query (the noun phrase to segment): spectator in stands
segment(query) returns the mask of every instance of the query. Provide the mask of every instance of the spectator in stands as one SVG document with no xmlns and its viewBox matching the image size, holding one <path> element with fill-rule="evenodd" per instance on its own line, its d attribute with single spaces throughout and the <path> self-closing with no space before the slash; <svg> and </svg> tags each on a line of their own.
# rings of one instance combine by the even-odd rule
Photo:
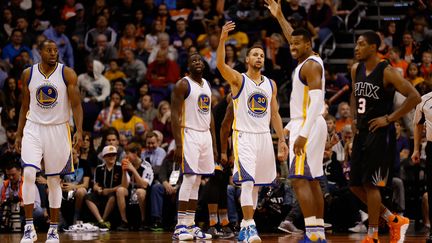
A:
<svg viewBox="0 0 432 243">
<path fill-rule="evenodd" d="M 352 119 L 351 110 L 349 104 L 346 102 L 342 102 L 340 103 L 339 103 L 337 112 L 336 131 L 340 133 L 345 126 L 346 125 L 351 125 L 353 120 Z"/>
<path fill-rule="evenodd" d="M 122 113 L 120 107 L 122 98 L 120 94 L 118 92 L 114 91 L 113 91 L 110 96 L 110 105 L 101 111 L 98 116 L 94 125 L 94 127 L 93 131 L 97 133 L 101 132 L 102 129 L 105 129 L 112 126 L 113 121 L 117 120 L 122 118 Z"/>
<path fill-rule="evenodd" d="M 169 205 L 168 208 L 171 207 L 175 208 L 176 202 L 176 197 L 179 187 L 180 168 L 172 159 L 172 155 L 166 157 L 161 164 L 159 173 L 158 174 L 158 178 L 155 177 L 155 182 L 151 189 L 151 214 L 153 223 L 151 227 L 151 231 L 161 231 L 162 229 L 164 205 Z M 175 220 L 173 216 L 171 219 L 166 218 L 165 221 L 169 221 L 168 224 L 173 224 Z M 175 209 L 173 213 L 175 214 Z"/>
<path fill-rule="evenodd" d="M 339 103 L 344 101 L 348 102 L 350 98 L 350 83 L 348 79 L 343 75 L 337 72 L 334 66 L 326 66 L 325 73 L 325 77 L 326 81 L 325 84 L 325 98 L 327 99 L 330 106 L 330 113 L 334 114 L 334 109 Z"/>
<path fill-rule="evenodd" d="M 18 29 L 14 29 L 11 34 L 10 41 L 10 43 L 5 46 L 2 51 L 2 59 L 10 63 L 11 64 L 13 64 L 15 58 L 24 50 L 30 53 L 31 53 L 31 49 L 27 46 L 23 44 L 23 34 L 22 30 Z"/>
<path fill-rule="evenodd" d="M 428 25 L 427 21 L 425 17 L 426 16 L 418 15 L 414 17 L 413 22 L 414 26 L 412 34 L 413 38 L 416 43 L 420 43 L 432 34 L 430 30 L 427 29 Z"/>
<path fill-rule="evenodd" d="M 167 143 L 169 144 L 173 138 L 173 135 L 171 125 L 171 111 L 169 102 L 165 101 L 163 101 L 158 104 L 158 112 L 157 116 L 153 119 L 153 129 L 162 132 L 164 139 L 163 143 Z"/>
<path fill-rule="evenodd" d="M 331 115 L 326 115 L 325 118 L 327 125 L 327 129 L 328 133 L 327 137 L 326 146 L 327 149 L 331 149 L 335 154 L 338 161 L 343 161 L 345 158 L 344 150 L 344 146 L 341 133 L 336 132 L 336 119 L 335 117 Z"/>
<path fill-rule="evenodd" d="M 112 126 L 120 133 L 118 134 L 124 134 L 128 139 L 129 141 L 137 132 L 137 128 L 138 124 L 142 124 L 140 125 L 145 127 L 143 128 L 147 131 L 148 131 L 148 127 L 146 123 L 140 118 L 138 116 L 134 115 L 134 109 L 132 105 L 127 103 L 121 106 L 121 108 L 122 118 L 116 120 L 112 122 Z"/>
<path fill-rule="evenodd" d="M 32 20 L 31 25 L 34 30 L 38 33 L 40 33 L 46 30 L 50 25 L 50 21 L 52 17 L 51 12 L 46 7 L 46 2 L 42 0 L 35 0 L 32 7 L 29 11 L 29 15 L 31 22 Z"/>
<path fill-rule="evenodd" d="M 398 41 L 395 36 L 396 32 L 396 22 L 394 21 L 390 21 L 386 22 L 385 36 L 384 40 L 385 44 L 391 48 L 394 46 L 397 46 L 397 43 Z"/>
<path fill-rule="evenodd" d="M 84 130 L 83 135 L 83 142 L 80 148 L 79 155 L 79 160 L 86 164 L 90 166 L 91 170 L 91 175 L 93 175 L 98 161 L 97 154 L 95 150 L 94 144 L 94 140 L 90 132 Z"/>
<path fill-rule="evenodd" d="M 110 127 L 105 131 L 102 137 L 101 146 L 99 146 L 98 153 L 99 151 L 98 158 L 98 165 L 102 163 L 103 163 L 102 149 L 106 146 L 109 145 L 116 147 L 117 151 L 117 157 L 116 159 L 117 163 L 121 163 L 120 162 L 126 155 L 125 151 L 124 150 L 120 145 L 119 141 L 120 137 L 119 133 L 114 127 Z"/>
<path fill-rule="evenodd" d="M 75 0 L 66 0 L 64 5 L 62 9 L 60 10 L 61 12 L 61 19 L 65 21 L 72 17 L 76 15 L 75 2 Z"/>
<path fill-rule="evenodd" d="M 400 72 L 400 74 L 404 77 L 406 77 L 406 71 L 408 66 L 408 62 L 402 59 L 401 58 L 401 52 L 399 48 L 395 47 L 393 47 L 389 52 L 389 57 L 390 63 L 396 70 Z"/>
<path fill-rule="evenodd" d="M 135 14 L 135 20 L 132 22 L 135 23 L 136 31 L 135 36 L 138 38 L 143 38 L 145 37 L 146 29 L 146 25 L 143 12 L 143 9 L 139 8 L 140 9 L 136 9 Z"/>
<path fill-rule="evenodd" d="M 217 34 L 212 34 L 208 36 L 209 42 L 209 43 L 207 47 L 201 49 L 200 52 L 200 53 L 203 58 L 207 63 L 210 69 L 210 71 L 213 75 L 216 71 L 216 52 L 219 42 L 219 38 Z"/>
<path fill-rule="evenodd" d="M 175 21 L 176 27 L 176 31 L 172 34 L 170 39 L 171 43 L 177 50 L 181 48 L 185 39 L 188 38 L 192 39 L 192 41 L 195 41 L 196 39 L 196 35 L 193 33 L 189 32 L 186 30 L 187 26 L 187 23 L 185 19 L 181 17 Z"/>
<path fill-rule="evenodd" d="M 136 38 L 136 26 L 132 23 L 128 23 L 125 27 L 123 34 L 119 41 L 119 49 L 118 54 L 120 58 L 124 58 L 124 51 L 126 50 L 130 50 L 133 52 L 135 51 L 137 47 Z"/>
<path fill-rule="evenodd" d="M 119 79 L 124 79 L 126 78 L 126 74 L 120 69 L 119 60 L 117 59 L 112 59 L 108 61 L 109 66 L 108 70 L 105 72 L 104 76 L 111 82 L 114 80 Z"/>
<path fill-rule="evenodd" d="M 121 104 L 127 103 L 132 104 L 136 103 L 135 102 L 135 100 L 134 93 L 130 93 L 126 87 L 126 83 L 125 79 L 121 78 L 119 78 L 112 81 L 112 90 L 117 92 L 120 94 L 121 98 Z"/>
<path fill-rule="evenodd" d="M 16 79 L 12 77 L 8 77 L 5 82 L 3 89 L 5 105 L 11 107 L 20 107 L 22 95 L 21 94 L 21 90 L 18 88 L 17 79 Z"/>
<path fill-rule="evenodd" d="M 158 112 L 154 105 L 152 97 L 150 94 L 145 94 L 145 95 L 141 97 L 140 102 L 137 106 L 137 108 L 136 115 L 143 119 L 145 122 L 149 127 L 150 129 L 154 128 L 152 123 Z"/>
<path fill-rule="evenodd" d="M 66 175 L 63 177 L 61 186 L 63 194 L 63 201 L 62 214 L 64 218 L 70 208 L 71 204 L 74 204 L 74 211 L 72 224 L 76 224 L 77 220 L 82 219 L 81 210 L 83 205 L 84 199 L 87 193 L 87 190 L 89 186 L 91 176 L 92 176 L 90 167 L 87 161 L 83 161 L 79 159 L 79 151 L 73 149 L 72 153 L 74 165 L 74 169 L 75 169 L 73 174 Z M 68 203 L 69 207 L 64 205 Z"/>
<path fill-rule="evenodd" d="M 266 56 L 271 62 L 273 68 L 270 73 L 269 77 L 276 81 L 277 84 L 280 85 L 291 78 L 291 73 L 292 75 L 294 65 L 291 65 L 293 61 L 290 52 L 289 48 L 285 45 L 285 41 L 281 34 L 277 33 L 273 33 L 270 37 L 266 46 Z"/>
<path fill-rule="evenodd" d="M 147 189 L 151 186 L 154 176 L 151 164 L 150 163 L 140 158 L 141 150 L 141 146 L 136 143 L 131 143 L 126 148 L 127 157 L 122 161 L 123 177 L 127 177 L 128 180 L 122 180 L 122 187 L 118 189 L 116 193 L 118 205 L 121 217 L 122 223 L 117 229 L 120 230 L 128 230 L 129 226 L 127 217 L 126 216 L 126 205 L 139 205 L 141 215 L 140 220 L 140 230 L 144 229 L 145 214 L 146 208 Z M 129 197 L 129 201 L 127 204 L 125 198 Z"/>
<path fill-rule="evenodd" d="M 109 95 L 110 93 L 111 86 L 109 82 L 102 74 L 104 68 L 103 64 L 99 61 L 88 58 L 86 61 L 87 68 L 87 72 L 79 75 L 78 78 L 78 86 L 80 90 L 83 102 L 84 122 L 84 130 L 90 131 L 93 127 L 95 121 L 103 105 L 103 103 Z"/>
<path fill-rule="evenodd" d="M 165 32 L 163 32 L 159 34 L 158 39 L 158 44 L 151 50 L 150 55 L 148 59 L 149 64 L 156 60 L 158 52 L 162 50 L 167 52 L 167 56 L 169 60 L 176 62 L 178 57 L 178 53 L 176 49 L 173 45 L 170 45 L 170 40 L 169 35 Z"/>
<path fill-rule="evenodd" d="M 148 132 L 146 136 L 146 146 L 145 151 L 141 154 L 141 158 L 146 161 L 150 162 L 152 166 L 155 177 L 155 179 L 159 179 L 159 174 L 161 166 L 163 161 L 166 156 L 166 154 L 165 150 L 161 148 L 158 144 L 158 137 L 156 133 L 154 132 Z"/>
<path fill-rule="evenodd" d="M 137 47 L 135 51 L 135 55 L 137 59 L 142 61 L 143 63 L 147 65 L 150 54 L 150 53 L 146 48 L 146 39 L 143 37 L 137 37 Z"/>
<path fill-rule="evenodd" d="M 331 7 L 324 3 L 324 0 L 315 0 L 315 4 L 311 5 L 311 6 L 308 12 L 308 19 L 314 27 L 316 32 L 317 32 L 319 37 L 319 41 L 322 42 L 327 36 L 331 34 L 330 26 L 333 14 L 332 13 Z"/>
<path fill-rule="evenodd" d="M 38 63 L 41 62 L 40 50 L 39 49 L 40 44 L 44 42 L 47 38 L 42 34 L 41 34 L 37 36 L 35 41 L 32 45 L 32 54 L 34 63 Z"/>
<path fill-rule="evenodd" d="M 145 36 L 146 42 L 146 49 L 150 52 L 151 52 L 158 42 L 158 38 L 159 34 L 163 32 L 162 28 L 162 24 L 160 20 L 154 20 L 151 26 L 151 31 Z"/>
<path fill-rule="evenodd" d="M 53 26 L 45 30 L 43 33 L 48 39 L 53 40 L 56 44 L 58 48 L 59 58 L 60 62 L 61 62 L 68 66 L 72 68 L 74 67 L 74 58 L 73 49 L 71 43 L 69 39 L 64 33 L 66 29 L 66 25 L 64 21 L 58 20 L 59 21 L 54 21 Z"/>
<path fill-rule="evenodd" d="M 230 20 L 235 22 L 236 24 L 237 29 L 238 29 L 242 32 L 249 32 L 253 30 L 254 30 L 254 26 L 256 18 L 257 18 L 259 13 L 254 8 L 251 0 L 240 0 L 237 4 L 233 4 L 229 7 L 228 12 L 227 14 Z M 239 48 L 240 49 L 238 45 L 237 48 Z"/>
<path fill-rule="evenodd" d="M 15 141 L 17 129 L 17 127 L 16 123 L 9 123 L 4 126 L 6 131 L 6 137 L 7 141 L 3 144 L 0 147 L 0 157 L 7 153 L 11 153 L 14 154 L 17 152 L 15 148 Z"/>
<path fill-rule="evenodd" d="M 107 45 L 110 46 L 114 46 L 116 43 L 117 38 L 117 34 L 115 30 L 108 26 L 108 21 L 106 17 L 100 14 L 97 18 L 96 24 L 95 28 L 91 29 L 86 33 L 84 42 L 86 50 L 91 53 L 92 49 L 96 46 L 96 40 L 98 35 L 103 34 L 107 37 Z"/>
<path fill-rule="evenodd" d="M 22 190 L 23 179 L 22 176 L 22 169 L 14 154 L 11 158 L 5 159 L 9 162 L 6 168 L 6 178 L 0 186 L 0 224 L 2 228 L 6 226 L 8 228 L 13 225 L 4 225 L 3 219 L 6 219 L 3 217 L 8 217 L 7 220 L 10 224 L 10 215 L 5 215 L 5 207 L 9 207 L 9 211 L 13 207 L 18 207 L 18 214 L 22 214 L 24 210 L 22 206 L 23 205 Z M 41 227 L 41 223 L 46 223 L 46 218 L 44 214 L 44 210 L 41 206 L 41 200 L 39 196 L 39 192 L 37 188 L 35 188 L 35 200 L 33 212 L 33 218 L 35 222 L 35 225 Z M 21 229 L 23 219 L 22 215 L 18 228 L 18 233 Z"/>
<path fill-rule="evenodd" d="M 0 27 L 1 27 L 0 30 L 1 35 L 0 36 L 3 36 L 0 43 L 1 44 L 10 38 L 11 35 L 13 30 L 13 17 L 14 17 L 10 8 L 4 8 L 2 12 L 2 19 L 3 23 Z"/>
<path fill-rule="evenodd" d="M 138 84 L 144 81 L 144 78 L 147 72 L 147 68 L 145 64 L 140 60 L 136 59 L 135 56 L 134 52 L 130 50 L 126 50 L 124 51 L 125 57 L 124 59 L 125 61 L 122 68 L 127 77 L 127 82 L 128 86 Z"/>
<path fill-rule="evenodd" d="M 85 49 L 84 42 L 85 36 L 89 25 L 86 19 L 84 7 L 80 2 L 75 5 L 75 9 L 76 15 L 72 17 L 66 22 L 67 24 L 66 32 L 68 36 L 71 36 L 71 40 L 76 43 L 79 49 Z"/>
<path fill-rule="evenodd" d="M 425 93 L 419 88 L 423 85 L 420 85 L 426 80 L 420 75 L 419 70 L 419 68 L 416 63 L 410 63 L 406 71 L 407 75 L 406 79 L 409 81 L 410 81 L 420 94 L 420 95 L 424 95 Z"/>
<path fill-rule="evenodd" d="M 109 45 L 107 38 L 105 34 L 99 34 L 96 38 L 96 46 L 92 49 L 90 54 L 89 55 L 90 57 L 103 63 L 103 64 L 107 64 L 112 60 L 117 58 L 117 49 L 113 46 Z"/>
<path fill-rule="evenodd" d="M 96 168 L 94 185 L 92 193 L 88 194 L 87 195 L 85 200 L 88 207 L 92 214 L 96 219 L 100 228 L 109 229 L 111 224 L 107 221 L 116 203 L 116 191 L 121 187 L 122 177 L 122 169 L 120 165 L 116 165 L 117 150 L 115 146 L 109 145 L 103 148 L 102 152 L 102 156 L 105 163 L 100 165 Z M 102 217 L 98 208 L 104 209 Z"/>
<path fill-rule="evenodd" d="M 420 68 L 420 72 L 422 76 L 425 80 L 428 80 L 432 78 L 432 50 L 426 50 L 428 51 L 424 51 L 422 55 L 422 62 Z"/>
<path fill-rule="evenodd" d="M 381 42 L 379 43 L 381 43 L 379 47 L 378 48 L 378 54 L 381 59 L 387 59 L 389 56 L 389 51 L 391 48 L 386 44 L 385 40 L 385 36 L 383 31 L 379 30 L 375 32 L 379 35 Z"/>
<path fill-rule="evenodd" d="M 23 45 L 30 47 L 31 47 L 35 40 L 35 34 L 32 29 L 33 28 L 29 27 L 28 18 L 27 18 L 23 16 L 19 16 L 16 20 L 16 28 L 22 31 L 23 37 L 23 42 L 22 40 Z"/>
<path fill-rule="evenodd" d="M 119 29 L 124 29 L 124 27 L 129 23 L 133 23 L 135 10 L 138 7 L 133 3 L 136 1 L 130 0 L 121 0 L 120 3 L 117 8 L 114 16 L 119 25 Z"/>
<path fill-rule="evenodd" d="M 158 103 L 162 100 L 169 99 L 173 87 L 176 82 L 180 77 L 180 68 L 177 63 L 169 59 L 169 53 L 165 50 L 162 49 L 158 51 L 157 56 L 155 60 L 149 64 L 146 76 L 146 80 L 149 82 L 152 92 L 154 95 L 155 103 Z"/>
<path fill-rule="evenodd" d="M 401 54 L 401 58 L 405 60 L 405 61 L 409 63 L 414 61 L 418 61 L 419 57 L 418 56 L 418 48 L 417 44 L 414 40 L 411 33 L 409 32 L 405 32 L 403 35 L 402 41 Z"/>
</svg>

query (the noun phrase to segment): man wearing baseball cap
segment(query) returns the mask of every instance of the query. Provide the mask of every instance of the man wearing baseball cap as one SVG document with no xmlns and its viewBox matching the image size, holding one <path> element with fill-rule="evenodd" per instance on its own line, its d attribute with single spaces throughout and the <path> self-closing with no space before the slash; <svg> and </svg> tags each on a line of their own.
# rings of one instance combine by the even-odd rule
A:
<svg viewBox="0 0 432 243">
<path fill-rule="evenodd" d="M 121 187 L 122 179 L 127 180 L 126 178 L 122 178 L 122 169 L 120 165 L 116 165 L 117 147 L 110 145 L 106 145 L 102 151 L 102 155 L 104 163 L 98 166 L 97 167 L 95 173 L 95 181 L 92 193 L 88 194 L 86 200 L 86 204 L 98 222 L 98 226 L 102 229 L 110 230 L 110 222 L 106 221 L 110 215 L 116 204 L 116 191 Z M 103 210 L 103 215 L 101 216 L 99 209 Z M 128 184 L 127 181 L 124 183 Z"/>
</svg>

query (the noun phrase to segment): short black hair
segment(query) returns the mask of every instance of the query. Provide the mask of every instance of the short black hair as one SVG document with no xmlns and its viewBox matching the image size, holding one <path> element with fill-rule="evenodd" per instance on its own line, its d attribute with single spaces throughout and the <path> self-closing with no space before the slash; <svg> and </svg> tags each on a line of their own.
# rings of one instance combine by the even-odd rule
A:
<svg viewBox="0 0 432 243">
<path fill-rule="evenodd" d="M 188 59 L 188 64 L 190 62 L 192 57 L 196 55 L 200 56 L 201 60 L 202 58 L 199 52 L 194 52 L 189 55 L 187 61 Z"/>
<path fill-rule="evenodd" d="M 18 169 L 16 170 L 20 170 L 22 169 L 21 165 L 18 161 L 14 160 L 11 160 L 10 163 L 7 164 L 6 169 L 6 170 L 10 170 L 14 168 Z"/>
<path fill-rule="evenodd" d="M 42 50 L 46 44 L 52 43 L 56 44 L 56 42 L 50 39 L 48 39 L 44 40 L 41 44 L 40 42 L 39 49 L 40 50 Z"/>
<path fill-rule="evenodd" d="M 256 44 L 252 45 L 248 50 L 247 48 L 246 56 L 248 56 L 252 49 L 261 49 L 265 54 L 265 51 L 262 45 Z"/>
<path fill-rule="evenodd" d="M 312 40 L 311 35 L 309 31 L 303 28 L 298 28 L 294 30 L 291 35 L 294 36 L 302 36 L 305 41 L 312 42 Z"/>
<path fill-rule="evenodd" d="M 363 36 L 368 44 L 371 45 L 376 45 L 376 49 L 378 50 L 378 49 L 381 44 L 381 40 L 379 36 L 376 32 L 372 31 L 367 31 L 363 33 L 359 36 Z"/>
</svg>

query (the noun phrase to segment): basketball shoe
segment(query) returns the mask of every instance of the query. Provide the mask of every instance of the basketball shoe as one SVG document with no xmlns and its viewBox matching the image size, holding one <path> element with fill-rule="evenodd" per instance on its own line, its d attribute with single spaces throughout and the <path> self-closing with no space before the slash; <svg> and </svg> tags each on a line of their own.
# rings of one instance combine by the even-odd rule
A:
<svg viewBox="0 0 432 243">
<path fill-rule="evenodd" d="M 408 228 L 409 224 L 409 219 L 405 217 L 398 215 L 392 215 L 388 217 L 388 225 L 390 229 L 390 243 L 401 243 L 404 241 L 406 232 Z"/>
</svg>

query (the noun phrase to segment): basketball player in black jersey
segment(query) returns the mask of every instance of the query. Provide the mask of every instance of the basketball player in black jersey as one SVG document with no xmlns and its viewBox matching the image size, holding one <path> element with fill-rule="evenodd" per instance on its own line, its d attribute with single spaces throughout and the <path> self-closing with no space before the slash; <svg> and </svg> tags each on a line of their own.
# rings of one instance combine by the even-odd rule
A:
<svg viewBox="0 0 432 243">
<path fill-rule="evenodd" d="M 367 236 L 362 242 L 378 242 L 378 224 L 380 215 L 386 220 L 390 228 L 391 238 L 390 243 L 403 242 L 405 234 L 409 223 L 409 219 L 398 215 L 393 215 L 386 207 L 381 204 L 381 198 L 379 187 L 385 187 L 388 180 L 389 172 L 393 163 L 396 146 L 395 132 L 393 123 L 414 108 L 421 100 L 420 95 L 410 83 L 401 76 L 399 72 L 378 57 L 377 50 L 380 45 L 380 38 L 375 32 L 369 31 L 364 33 L 358 38 L 355 49 L 355 56 L 359 62 L 353 65 L 351 72 L 353 91 L 351 97 L 351 109 L 355 119 L 353 129 L 355 134 L 352 151 L 350 186 L 352 192 L 367 205 L 369 216 L 369 227 Z M 393 98 L 396 90 L 407 98 L 400 107 L 393 111 Z"/>
</svg>

